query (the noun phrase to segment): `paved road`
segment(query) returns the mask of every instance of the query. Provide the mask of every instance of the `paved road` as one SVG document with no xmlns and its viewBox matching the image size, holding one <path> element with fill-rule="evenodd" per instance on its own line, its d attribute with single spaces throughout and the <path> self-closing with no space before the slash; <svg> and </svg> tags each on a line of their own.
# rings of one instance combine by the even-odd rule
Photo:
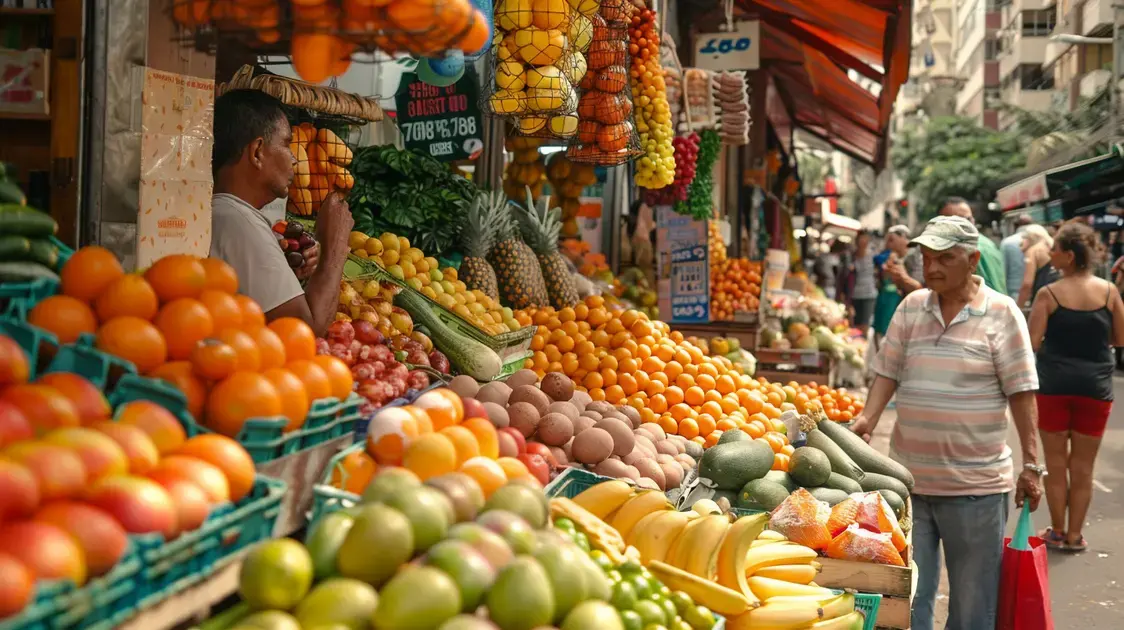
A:
<svg viewBox="0 0 1124 630">
<path fill-rule="evenodd" d="M 1090 548 L 1085 554 L 1074 555 L 1051 553 L 1049 559 L 1052 602 L 1056 630 L 1124 629 L 1124 376 L 1118 375 L 1114 383 L 1116 399 L 1122 402 L 1113 408 L 1107 431 L 1096 464 L 1094 493 L 1084 532 Z M 889 435 L 896 417 L 891 410 L 879 425 L 873 442 L 883 453 L 887 450 Z M 947 613 L 947 583 L 943 583 L 937 606 L 937 628 L 943 627 Z M 1050 525 L 1044 500 L 1035 514 L 1035 526 L 1040 529 Z M 1015 452 L 1019 452 L 1017 436 L 1012 427 L 1009 442 Z M 1009 530 L 1013 530 L 1016 513 L 1012 511 Z"/>
</svg>

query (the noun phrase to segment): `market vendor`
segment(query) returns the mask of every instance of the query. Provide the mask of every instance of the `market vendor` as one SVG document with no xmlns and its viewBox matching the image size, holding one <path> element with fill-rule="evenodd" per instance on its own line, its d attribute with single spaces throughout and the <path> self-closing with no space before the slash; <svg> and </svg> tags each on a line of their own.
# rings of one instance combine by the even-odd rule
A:
<svg viewBox="0 0 1124 630">
<path fill-rule="evenodd" d="M 215 101 L 214 122 L 212 225 L 211 256 L 224 260 L 237 271 L 241 292 L 258 302 L 269 320 L 285 317 L 297 317 L 307 322 L 319 336 L 334 319 L 343 269 L 348 253 L 348 237 L 354 223 L 346 201 L 340 193 L 330 193 L 319 209 L 316 224 L 316 238 L 320 247 L 308 250 L 304 266 L 296 272 L 308 280 L 306 290 L 287 262 L 267 218 L 261 213 L 264 207 L 279 198 L 285 197 L 294 175 L 295 158 L 290 148 L 291 128 L 280 101 L 264 92 L 253 90 L 233 90 L 222 95 Z"/>
</svg>

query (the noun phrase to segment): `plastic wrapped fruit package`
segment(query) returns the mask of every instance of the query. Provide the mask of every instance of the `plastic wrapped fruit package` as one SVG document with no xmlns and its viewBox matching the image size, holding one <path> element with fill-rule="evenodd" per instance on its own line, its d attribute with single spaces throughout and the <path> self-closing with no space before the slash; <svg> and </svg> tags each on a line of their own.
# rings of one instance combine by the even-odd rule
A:
<svg viewBox="0 0 1124 630">
<path fill-rule="evenodd" d="M 806 489 L 799 488 L 774 510 L 770 519 L 770 528 L 781 533 L 791 541 L 819 551 L 826 548 L 832 540 L 826 525 L 830 516 L 830 509 L 828 505 L 815 499 Z"/>
<path fill-rule="evenodd" d="M 826 525 L 831 536 L 835 537 L 856 521 L 856 516 L 859 510 L 859 504 L 852 495 L 848 498 L 832 507 L 831 514 Z"/>
<path fill-rule="evenodd" d="M 691 120 L 691 127 L 697 129 L 712 127 L 716 124 L 716 106 L 713 96 L 712 73 L 706 70 L 695 68 L 689 68 L 684 71 L 684 79 Z"/>
<path fill-rule="evenodd" d="M 583 91 L 578 107 L 577 139 L 568 148 L 567 156 L 573 161 L 592 164 L 609 165 L 624 163 L 639 154 L 639 138 L 633 123 L 633 103 L 629 91 L 629 76 L 627 48 L 628 30 L 625 24 L 608 22 L 599 15 L 591 17 L 593 31 L 588 60 L 588 71 L 580 85 Z"/>
<path fill-rule="evenodd" d="M 353 157 L 352 150 L 335 131 L 326 127 L 319 128 L 308 122 L 292 126 L 292 139 L 290 147 L 298 162 L 294 165 L 295 176 L 290 185 L 286 211 L 293 216 L 312 217 L 330 193 L 337 190 L 346 196 L 354 185 L 354 178 L 348 169 Z"/>
<path fill-rule="evenodd" d="M 857 523 L 853 523 L 831 541 L 826 548 L 826 555 L 831 558 L 844 560 L 901 566 L 906 566 L 900 554 L 891 541 L 891 535 L 887 533 L 878 533 L 867 530 Z"/>
<path fill-rule="evenodd" d="M 891 508 L 879 492 L 868 492 L 861 495 L 855 495 L 857 508 L 854 520 L 859 526 L 870 531 L 890 534 L 892 543 L 897 551 L 903 551 L 906 547 L 906 539 Z"/>
</svg>

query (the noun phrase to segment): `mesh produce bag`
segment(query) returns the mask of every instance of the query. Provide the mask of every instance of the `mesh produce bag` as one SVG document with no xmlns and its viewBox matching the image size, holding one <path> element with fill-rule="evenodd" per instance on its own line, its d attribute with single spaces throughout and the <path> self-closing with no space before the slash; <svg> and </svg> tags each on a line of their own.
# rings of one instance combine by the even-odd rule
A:
<svg viewBox="0 0 1124 630">
<path fill-rule="evenodd" d="M 600 165 L 617 165 L 628 161 L 640 154 L 640 141 L 634 122 L 634 109 L 629 85 L 630 61 L 628 53 L 628 27 L 619 16 L 628 14 L 620 0 L 621 8 L 614 5 L 618 0 L 601 4 L 601 12 L 618 19 L 610 20 L 600 14 L 591 18 L 592 38 L 587 59 L 588 71 L 580 86 L 583 92 L 579 102 L 577 138 L 568 148 L 567 155 L 572 161 Z"/>
<path fill-rule="evenodd" d="M 830 516 L 830 509 L 828 505 L 815 499 L 806 489 L 799 488 L 774 510 L 770 519 L 770 528 L 786 536 L 789 540 L 816 550 L 822 550 L 832 541 L 826 525 Z"/>
<path fill-rule="evenodd" d="M 854 523 L 830 541 L 826 548 L 826 555 L 831 558 L 854 561 L 867 562 L 897 566 L 905 566 L 904 561 L 892 542 L 890 534 L 873 532 L 861 527 L 858 523 Z"/>
<path fill-rule="evenodd" d="M 292 127 L 293 138 L 290 147 L 298 162 L 294 165 L 295 175 L 289 189 L 287 212 L 294 215 L 306 217 L 314 216 L 328 195 L 337 190 L 346 195 L 354 187 L 354 178 L 348 169 L 353 157 L 352 150 L 335 131 L 327 127 L 317 128 L 314 123 L 306 122 Z"/>
<path fill-rule="evenodd" d="M 906 546 L 905 537 L 891 508 L 879 492 L 868 492 L 861 495 L 854 495 L 857 507 L 854 520 L 859 526 L 870 531 L 890 534 L 892 543 L 897 551 L 903 551 Z"/>
<path fill-rule="evenodd" d="M 848 498 L 832 507 L 831 514 L 826 525 L 831 536 L 835 537 L 856 521 L 856 516 L 859 511 L 859 504 L 853 496 Z"/>
</svg>

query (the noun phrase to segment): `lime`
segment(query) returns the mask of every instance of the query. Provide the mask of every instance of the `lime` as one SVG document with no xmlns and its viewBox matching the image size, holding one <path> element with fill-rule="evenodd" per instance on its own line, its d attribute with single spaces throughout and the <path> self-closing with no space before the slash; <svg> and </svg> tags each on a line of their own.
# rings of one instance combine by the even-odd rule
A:
<svg viewBox="0 0 1124 630">
<path fill-rule="evenodd" d="M 620 611 L 620 617 L 623 624 L 624 630 L 642 630 L 644 623 L 640 615 L 634 611 L 630 610 Z"/>
<path fill-rule="evenodd" d="M 638 601 L 634 586 L 629 582 L 623 581 L 615 584 L 613 588 L 613 592 L 610 603 L 618 610 L 632 610 Z"/>
<path fill-rule="evenodd" d="M 643 568 L 639 562 L 628 560 L 618 565 L 617 569 L 624 574 L 629 574 L 640 573 Z"/>
<path fill-rule="evenodd" d="M 689 624 L 679 616 L 671 624 L 668 630 L 693 630 L 690 624 Z"/>
<path fill-rule="evenodd" d="M 613 564 L 607 554 L 600 550 L 594 550 L 588 553 L 594 561 L 603 571 L 608 572 L 613 568 Z"/>
<path fill-rule="evenodd" d="M 662 625 L 666 623 L 665 612 L 663 608 L 658 604 L 649 600 L 643 600 L 637 602 L 634 609 L 644 621 L 646 627 L 653 624 Z"/>
<path fill-rule="evenodd" d="M 649 624 L 644 627 L 644 630 L 668 630 L 665 625 L 659 624 Z"/>
<path fill-rule="evenodd" d="M 718 622 L 712 613 L 706 606 L 694 606 L 684 614 L 684 618 L 693 630 L 710 630 Z"/>
<path fill-rule="evenodd" d="M 645 579 L 642 575 L 637 574 L 628 577 L 627 579 L 634 585 L 638 598 L 646 600 L 650 598 L 653 591 L 649 580 Z"/>
<path fill-rule="evenodd" d="M 591 546 L 587 535 L 581 532 L 577 532 L 575 536 L 574 535 L 574 540 L 578 547 L 587 553 L 591 552 Z"/>
<path fill-rule="evenodd" d="M 662 607 L 669 622 L 678 616 L 679 614 L 674 603 L 669 599 L 661 597 L 655 602 Z"/>
<path fill-rule="evenodd" d="M 674 591 L 669 598 L 676 606 L 677 612 L 681 615 L 686 614 L 686 611 L 694 607 L 694 602 L 688 594 L 682 591 Z"/>
<path fill-rule="evenodd" d="M 623 579 L 621 573 L 614 569 L 609 569 L 606 574 L 610 581 L 615 584 L 619 582 Z"/>
<path fill-rule="evenodd" d="M 664 598 L 669 599 L 671 598 L 672 592 L 670 588 L 657 581 L 653 583 L 653 587 L 658 594 Z"/>
</svg>

